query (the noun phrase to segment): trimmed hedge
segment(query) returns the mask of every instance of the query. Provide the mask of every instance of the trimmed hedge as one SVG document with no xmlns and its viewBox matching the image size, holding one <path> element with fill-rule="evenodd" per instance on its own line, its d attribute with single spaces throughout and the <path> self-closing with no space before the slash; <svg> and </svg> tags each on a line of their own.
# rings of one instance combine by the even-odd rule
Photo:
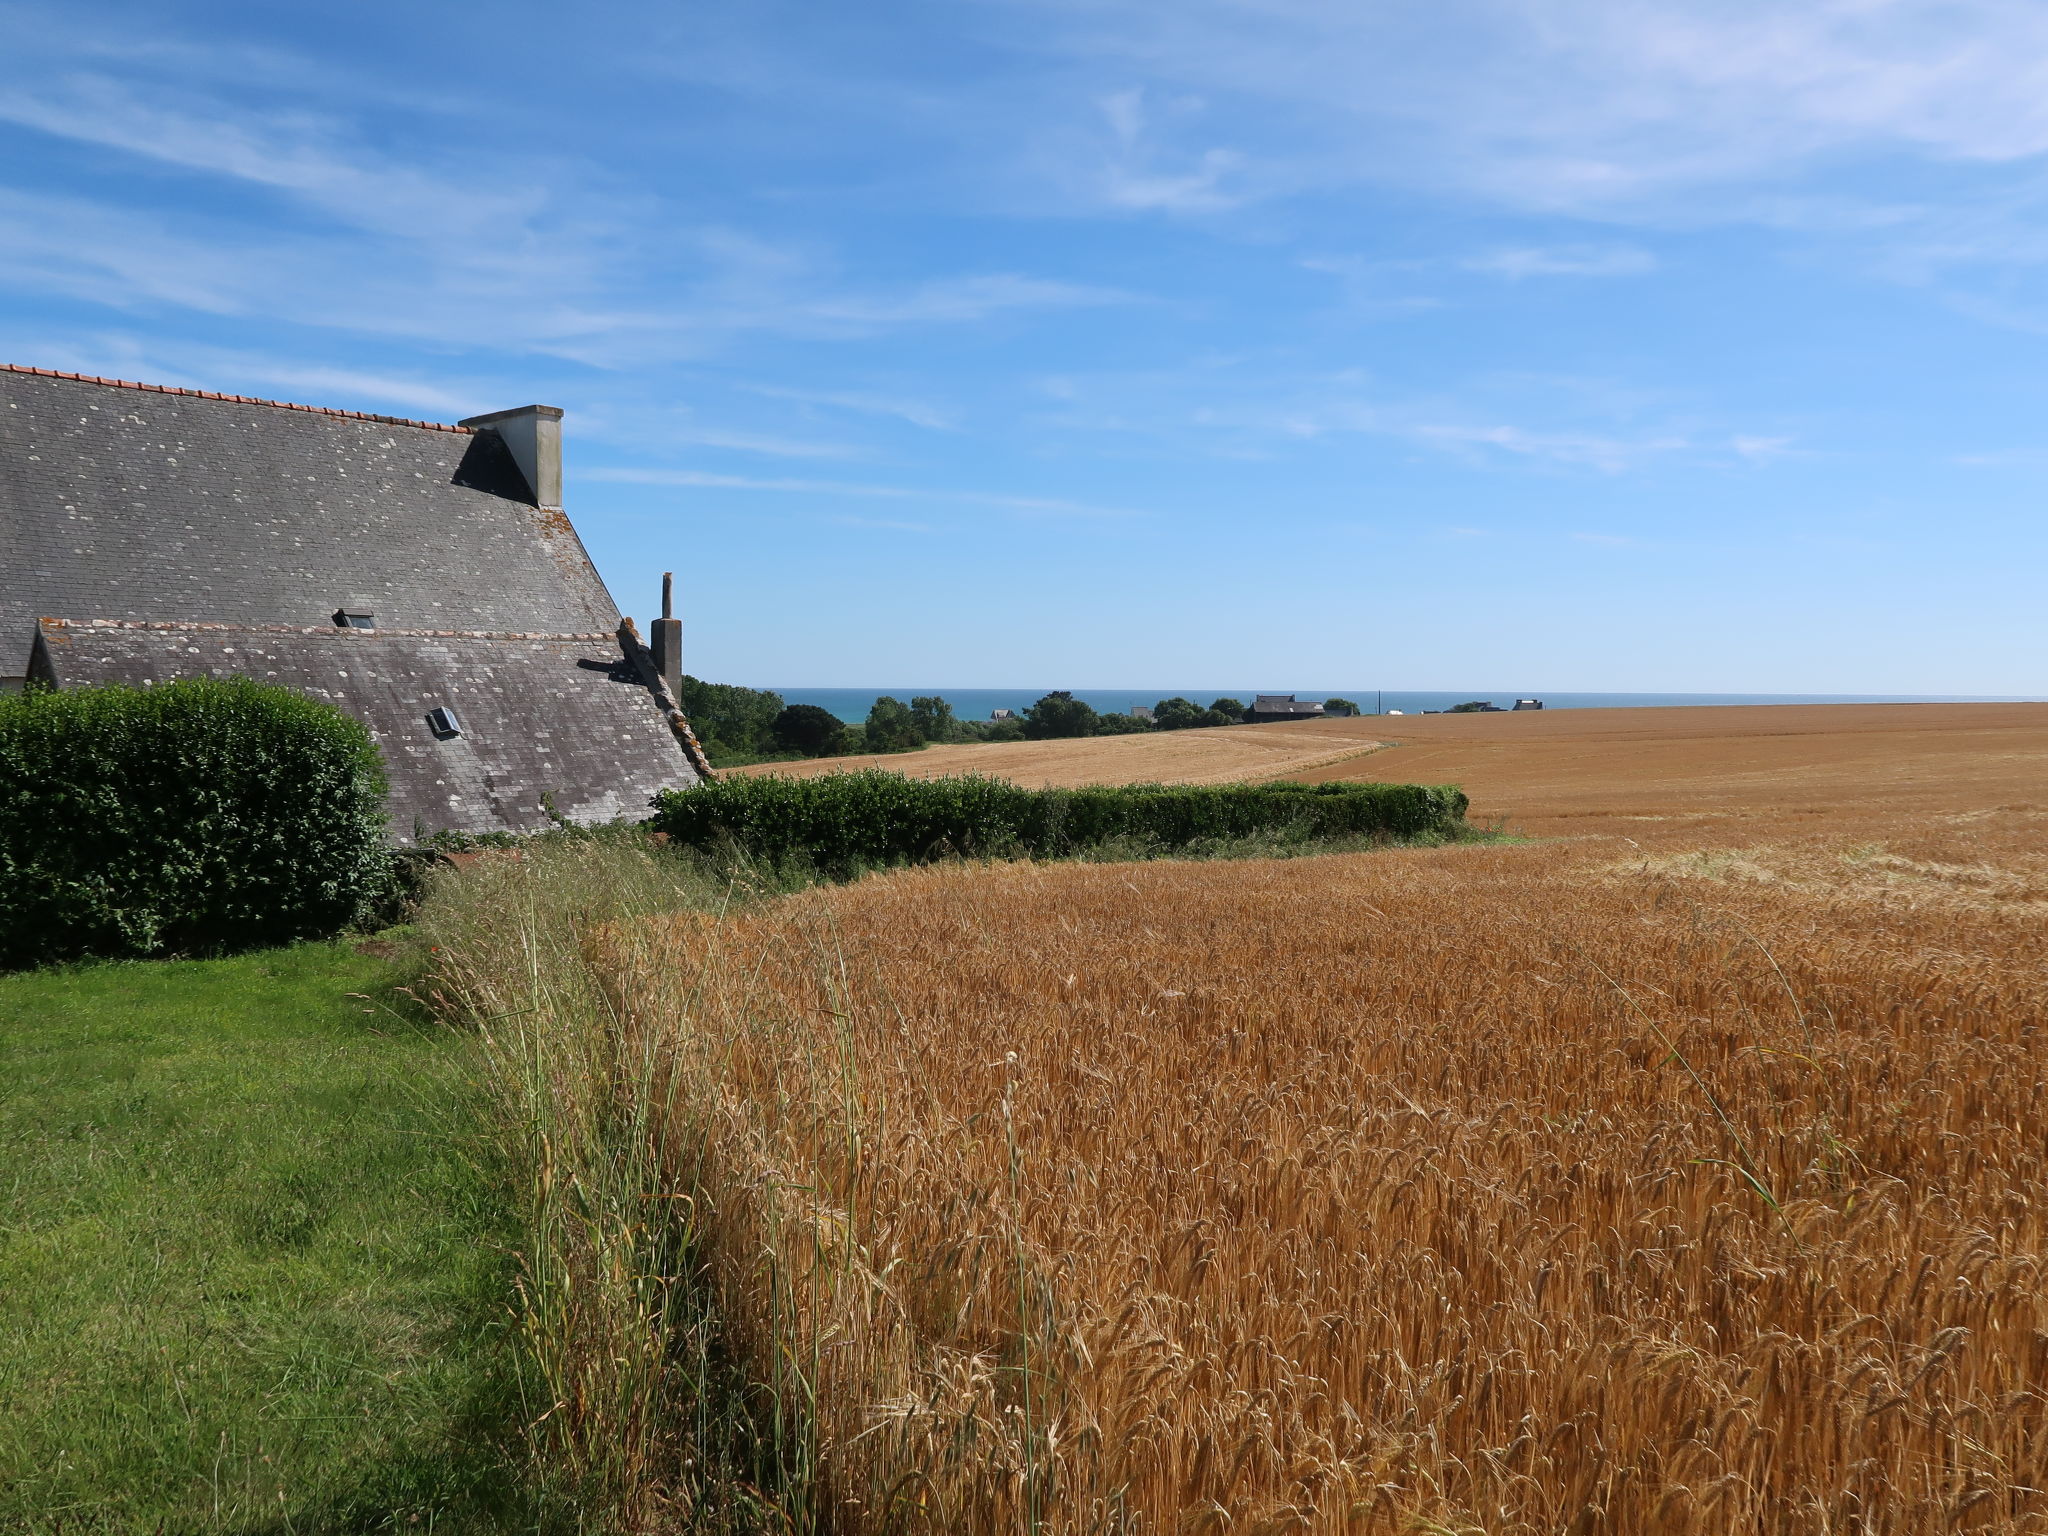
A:
<svg viewBox="0 0 2048 1536">
<path fill-rule="evenodd" d="M 951 856 L 1058 856 L 1125 839 L 1161 851 L 1269 834 L 1299 840 L 1368 835 L 1408 838 L 1452 835 L 1462 824 L 1467 797 L 1455 787 L 1365 783 L 1180 786 L 1148 785 L 1035 790 L 979 775 L 919 780 L 875 769 L 814 777 L 726 776 L 701 786 L 658 795 L 652 825 L 676 842 L 705 849 L 730 846 L 771 864 L 804 860 L 829 873 Z"/>
<path fill-rule="evenodd" d="M 236 679 L 179 681 L 149 688 L 96 687 L 0 696 L 0 966 L 16 967 L 60 959 L 214 953 L 334 934 L 368 914 L 390 884 L 390 861 L 383 845 L 385 779 L 380 758 L 364 726 L 340 711 L 280 687 Z"/>
</svg>

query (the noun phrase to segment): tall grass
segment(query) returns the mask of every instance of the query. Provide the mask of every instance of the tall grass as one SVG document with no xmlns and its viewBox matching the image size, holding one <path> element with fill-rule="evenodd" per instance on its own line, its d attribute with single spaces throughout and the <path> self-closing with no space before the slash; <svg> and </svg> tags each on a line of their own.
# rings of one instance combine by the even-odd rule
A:
<svg viewBox="0 0 2048 1536">
<path fill-rule="evenodd" d="M 467 1022 L 478 1037 L 497 1143 L 506 1150 L 525 1195 L 517 1290 L 524 1347 L 524 1430 L 551 1509 L 587 1531 L 744 1531 L 782 1528 L 772 1516 L 780 1474 L 752 1429 L 743 1368 L 732 1359 L 702 1278 L 697 1211 L 689 1190 L 675 1179 L 678 1084 L 672 1035 L 656 1022 L 620 1014 L 586 958 L 593 933 L 662 916 L 674 934 L 748 893 L 743 881 L 658 852 L 636 840 L 577 837 L 534 839 L 519 851 L 488 856 L 458 877 L 442 876 L 423 906 L 417 932 L 428 963 L 422 989 L 442 1015 Z"/>
</svg>

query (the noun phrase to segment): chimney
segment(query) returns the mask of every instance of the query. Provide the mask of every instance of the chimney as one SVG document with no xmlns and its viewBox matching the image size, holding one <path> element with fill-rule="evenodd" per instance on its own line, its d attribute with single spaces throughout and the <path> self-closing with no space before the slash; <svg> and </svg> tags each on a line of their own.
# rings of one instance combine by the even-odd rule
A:
<svg viewBox="0 0 2048 1536">
<path fill-rule="evenodd" d="M 682 675 L 681 652 L 682 628 L 680 620 L 673 616 L 672 589 L 672 573 L 664 572 L 662 588 L 662 617 L 651 625 L 652 636 L 651 653 L 657 670 L 673 699 L 680 705 L 682 696 L 681 681 Z"/>
<path fill-rule="evenodd" d="M 564 413 L 560 408 L 536 404 L 464 419 L 458 425 L 476 430 L 494 430 L 506 444 L 528 483 L 537 507 L 559 509 L 562 505 L 561 448 L 561 421 Z"/>
</svg>

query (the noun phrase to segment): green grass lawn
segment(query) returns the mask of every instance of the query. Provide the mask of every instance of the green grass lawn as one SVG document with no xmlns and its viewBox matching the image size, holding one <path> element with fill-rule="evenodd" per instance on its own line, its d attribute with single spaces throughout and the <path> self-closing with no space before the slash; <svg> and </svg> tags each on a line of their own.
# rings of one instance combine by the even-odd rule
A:
<svg viewBox="0 0 2048 1536">
<path fill-rule="evenodd" d="M 381 996 L 394 968 L 342 945 L 306 945 L 215 961 L 113 964 L 0 976 L 0 1532 L 293 1532 L 497 1530 L 529 1526 L 515 1471 L 506 1205 L 476 1153 L 467 1048 L 459 1036 L 394 1015 Z"/>
</svg>

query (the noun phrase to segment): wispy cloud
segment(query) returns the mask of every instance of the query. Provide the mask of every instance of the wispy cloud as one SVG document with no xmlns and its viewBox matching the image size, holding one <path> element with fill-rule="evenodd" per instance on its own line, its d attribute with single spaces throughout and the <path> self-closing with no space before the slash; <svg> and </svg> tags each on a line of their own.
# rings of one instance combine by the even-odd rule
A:
<svg viewBox="0 0 2048 1536">
<path fill-rule="evenodd" d="M 1600 378 L 1500 373 L 1472 378 L 1460 388 L 1429 394 L 1401 390 L 1392 380 L 1357 369 L 1304 373 L 1270 371 L 1249 358 L 1209 357 L 1172 371 L 1096 375 L 1066 374 L 1040 381 L 1040 388 L 1059 408 L 1039 420 L 1053 429 L 1149 439 L 1157 451 L 1190 452 L 1209 458 L 1297 458 L 1317 443 L 1361 436 L 1403 443 L 1480 466 L 1518 464 L 1547 470 L 1619 475 L 1674 461 L 1723 466 L 1741 459 L 1757 463 L 1789 450 L 1789 441 L 1716 430 L 1681 413 L 1659 395 Z"/>
<path fill-rule="evenodd" d="M 819 496 L 903 500 L 991 507 L 1023 514 L 1099 518 L 1120 518 L 1146 515 L 1136 511 L 1057 498 L 1023 496 L 978 491 L 790 478 L 765 478 L 689 470 L 619 467 L 603 467 L 583 471 L 580 478 L 607 483 L 767 492 Z"/>
<path fill-rule="evenodd" d="M 856 445 L 813 441 L 700 426 L 670 426 L 657 432 L 660 439 L 670 444 L 699 446 L 767 456 L 803 459 L 843 459 L 864 457 L 868 451 Z"/>
<path fill-rule="evenodd" d="M 1730 446 L 1736 455 L 1748 462 L 1758 464 L 1775 462 L 1791 456 L 1797 451 L 1794 447 L 1795 438 L 1788 436 L 1738 435 L 1731 439 Z"/>
<path fill-rule="evenodd" d="M 1179 168 L 1170 169 L 1165 162 L 1176 153 L 1161 144 L 1152 129 L 1158 113 L 1140 87 L 1109 93 L 1098 100 L 1108 139 L 1100 161 L 1100 194 L 1109 205 L 1129 210 L 1192 213 L 1214 212 L 1236 206 L 1243 194 L 1225 188 L 1225 182 L 1243 167 L 1244 156 L 1228 148 L 1212 147 L 1198 151 Z M 1187 117 L 1200 114 L 1200 102 L 1185 100 L 1174 104 L 1167 116 Z"/>
<path fill-rule="evenodd" d="M 920 400 L 863 391 L 818 390 L 759 384 L 745 386 L 752 394 L 874 416 L 892 417 L 929 430 L 949 431 L 955 429 L 956 422 L 949 413 Z"/>
<path fill-rule="evenodd" d="M 48 86 L 0 88 L 0 120 L 184 169 L 252 184 L 294 197 L 350 226 L 419 239 L 492 237 L 495 242 L 519 243 L 548 201 L 540 178 L 511 184 L 453 165 L 439 175 L 421 165 L 390 160 L 355 142 L 345 124 L 304 111 L 221 110 L 221 103 L 194 103 L 188 93 L 146 92 L 131 83 L 92 73 L 73 73 Z"/>
<path fill-rule="evenodd" d="M 324 94 L 310 82 L 288 102 L 223 73 L 190 72 L 174 45 L 162 80 L 150 75 L 167 60 L 146 50 L 88 51 L 69 68 L 0 67 L 0 124 L 203 182 L 206 194 L 94 196 L 0 185 L 0 285 L 121 306 L 165 306 L 559 357 L 611 368 L 711 354 L 750 334 L 855 341 L 910 327 L 974 325 L 997 316 L 1126 303 L 1128 293 L 1016 270 L 929 276 L 890 286 L 848 278 L 829 251 L 712 222 L 622 182 L 620 172 L 567 155 L 526 154 L 514 176 L 483 168 L 474 145 L 458 139 L 401 155 L 371 142 L 356 94 L 331 80 Z"/>
<path fill-rule="evenodd" d="M 1086 307 L 1130 302 L 1132 295 L 1108 288 L 1041 279 L 1013 273 L 963 276 L 929 282 L 894 295 L 876 294 L 813 297 L 805 308 L 806 315 L 825 322 L 840 322 L 862 328 L 981 320 L 1002 311 Z"/>
<path fill-rule="evenodd" d="M 2016 164 L 2048 153 L 2048 11 L 2022 0 L 1806 0 L 1796 5 L 1644 4 L 1634 0 L 1442 0 L 1427 12 L 1330 0 L 1009 0 L 1009 9 L 1037 20 L 1041 50 L 1062 52 L 1085 78 L 1147 82 L 1144 100 L 1194 98 L 1205 104 L 1198 123 L 1151 115 L 1141 122 L 1148 153 L 1169 162 L 1220 140 L 1261 165 L 1262 175 L 1235 188 L 1239 199 L 1306 186 L 1386 181 L 1475 194 L 1521 207 L 1615 212 L 1697 189 L 1784 180 L 1842 157 L 1895 154 L 1982 165 Z"/>
<path fill-rule="evenodd" d="M 1534 277 L 1602 277 L 1639 275 L 1655 270 L 1658 264 L 1653 254 L 1633 246 L 1579 246 L 1506 248 L 1466 259 L 1459 264 L 1466 270 L 1516 280 Z"/>
<path fill-rule="evenodd" d="M 1684 437 L 1665 435 L 1630 437 L 1582 432 L 1533 430 L 1513 425 L 1474 425 L 1422 421 L 1391 424 L 1385 429 L 1425 444 L 1462 451 L 1485 450 L 1615 475 L 1684 451 L 1692 445 Z"/>
<path fill-rule="evenodd" d="M 834 517 L 832 522 L 845 526 L 881 530 L 930 534 L 935 531 L 929 524 L 897 520 L 867 518 L 843 515 Z"/>
<path fill-rule="evenodd" d="M 122 332 L 96 335 L 15 339 L 10 345 L 10 359 L 67 371 L 233 393 L 273 394 L 286 398 L 453 419 L 481 411 L 495 398 L 494 386 L 476 381 L 454 386 L 445 375 L 430 379 L 412 374 L 330 365 L 250 351 L 193 344 L 164 344 Z"/>
</svg>

